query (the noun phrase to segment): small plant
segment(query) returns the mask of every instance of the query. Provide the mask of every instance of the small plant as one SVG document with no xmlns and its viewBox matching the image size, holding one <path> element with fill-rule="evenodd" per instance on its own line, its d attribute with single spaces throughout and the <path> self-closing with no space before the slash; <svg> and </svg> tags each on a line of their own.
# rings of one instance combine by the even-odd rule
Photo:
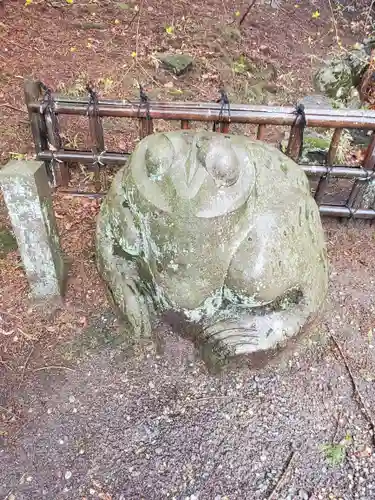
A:
<svg viewBox="0 0 375 500">
<path fill-rule="evenodd" d="M 246 73 L 249 69 L 249 67 L 248 63 L 246 59 L 242 54 L 237 60 L 233 62 L 232 67 L 234 73 L 238 74 L 242 74 Z"/>
<path fill-rule="evenodd" d="M 107 93 L 113 89 L 114 85 L 114 80 L 109 77 L 105 77 L 98 80 L 98 84 L 102 87 L 103 87 L 103 92 L 106 93 Z"/>
<path fill-rule="evenodd" d="M 342 465 L 345 459 L 346 455 L 347 447 L 351 444 L 352 440 L 351 436 L 348 433 L 340 443 L 336 444 L 331 443 L 322 445 L 321 448 L 325 456 L 326 461 L 332 466 L 338 466 Z"/>
<path fill-rule="evenodd" d="M 27 155 L 25 154 L 20 153 L 16 152 L 9 152 L 10 159 L 19 160 L 23 160 L 27 158 Z"/>
<path fill-rule="evenodd" d="M 77 75 L 75 80 L 70 84 L 66 84 L 63 82 L 58 83 L 56 89 L 58 93 L 64 94 L 70 97 L 77 97 L 86 96 L 87 94 L 86 86 L 90 79 L 87 73 L 82 72 Z M 70 48 L 75 48 L 74 46 Z"/>
</svg>

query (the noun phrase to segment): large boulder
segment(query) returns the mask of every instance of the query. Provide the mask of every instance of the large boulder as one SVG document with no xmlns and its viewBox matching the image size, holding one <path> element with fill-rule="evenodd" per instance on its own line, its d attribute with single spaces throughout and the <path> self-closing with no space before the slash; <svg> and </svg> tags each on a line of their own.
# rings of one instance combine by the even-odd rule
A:
<svg viewBox="0 0 375 500">
<path fill-rule="evenodd" d="M 322 306 L 327 290 L 327 260 L 323 233 L 318 208 L 310 193 L 309 182 L 300 167 L 275 148 L 242 136 L 233 136 L 208 132 L 178 131 L 148 136 L 139 143 L 126 166 L 118 172 L 102 205 L 97 224 L 96 242 L 98 266 L 116 304 L 128 322 L 131 333 L 137 337 L 150 336 L 156 318 L 160 317 L 201 344 L 213 347 L 213 351 L 225 357 L 268 350 L 294 336 L 314 318 Z"/>
<path fill-rule="evenodd" d="M 314 84 L 315 90 L 322 93 L 335 100 L 337 104 L 341 103 L 348 107 L 357 108 L 361 107 L 361 103 L 359 98 L 357 89 L 360 85 L 364 74 L 369 64 L 371 52 L 375 42 L 371 39 L 367 39 L 361 44 L 357 43 L 351 50 L 346 51 L 345 55 L 337 56 L 327 60 L 321 68 L 316 73 L 314 77 Z"/>
<path fill-rule="evenodd" d="M 314 77 L 314 86 L 316 91 L 324 94 L 333 99 L 345 100 L 349 94 L 353 85 L 351 65 L 349 63 L 347 59 L 341 58 L 333 58 L 325 63 L 317 72 Z"/>
</svg>

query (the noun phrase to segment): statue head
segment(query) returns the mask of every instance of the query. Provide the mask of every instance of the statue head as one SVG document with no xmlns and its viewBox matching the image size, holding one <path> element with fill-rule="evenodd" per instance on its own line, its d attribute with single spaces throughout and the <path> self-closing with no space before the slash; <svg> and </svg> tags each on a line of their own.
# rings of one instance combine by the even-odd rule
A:
<svg viewBox="0 0 375 500">
<path fill-rule="evenodd" d="M 179 131 L 152 135 L 144 139 L 133 154 L 130 165 L 135 183 L 140 191 L 161 210 L 172 213 L 176 207 L 189 203 L 189 214 L 199 217 L 216 217 L 236 210 L 247 201 L 255 185 L 255 164 L 252 160 L 247 149 L 238 142 L 234 141 L 232 136 L 202 131 Z"/>
</svg>

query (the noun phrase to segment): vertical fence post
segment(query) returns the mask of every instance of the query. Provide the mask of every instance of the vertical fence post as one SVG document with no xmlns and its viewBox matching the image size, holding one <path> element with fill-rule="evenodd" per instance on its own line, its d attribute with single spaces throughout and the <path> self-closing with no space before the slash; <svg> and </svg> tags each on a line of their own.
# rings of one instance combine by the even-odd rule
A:
<svg viewBox="0 0 375 500">
<path fill-rule="evenodd" d="M 289 139 L 286 151 L 286 155 L 288 156 L 296 162 L 298 162 L 302 152 L 303 138 L 304 124 L 303 122 L 304 118 L 302 115 L 298 115 L 294 123 L 291 128 Z"/>
<path fill-rule="evenodd" d="M 348 198 L 346 205 L 349 209 L 358 209 L 361 205 L 363 197 L 368 187 L 369 183 L 372 179 L 372 174 L 375 169 L 375 133 L 373 133 L 371 141 L 366 153 L 366 155 L 363 163 L 363 167 L 368 173 L 368 177 L 361 179 L 356 179 L 354 183 L 351 191 Z"/>
<path fill-rule="evenodd" d="M 92 146 L 92 150 L 96 158 L 94 165 L 94 183 L 96 192 L 100 191 L 102 186 L 100 172 L 101 163 L 100 160 L 100 156 L 105 150 L 104 135 L 102 121 L 98 112 L 98 96 L 91 86 L 87 85 L 87 90 L 89 94 L 89 102 L 87 112 L 89 123 L 89 129 Z M 104 185 L 103 188 L 106 189 L 107 180 L 105 175 Z"/>
<path fill-rule="evenodd" d="M 140 139 L 142 139 L 148 135 L 151 135 L 153 132 L 153 122 L 150 113 L 150 100 L 142 85 L 139 83 L 139 96 L 140 100 L 138 114 L 139 114 L 140 134 Z M 145 112 L 145 117 L 141 117 L 141 109 L 143 105 Z"/>
<path fill-rule="evenodd" d="M 223 133 L 229 133 L 229 122 L 225 122 L 223 121 L 221 122 L 220 123 L 220 132 Z"/>
<path fill-rule="evenodd" d="M 43 121 L 43 135 L 45 138 L 47 145 L 46 149 L 52 152 L 52 160 L 47 165 L 47 171 L 52 177 L 52 183 L 53 187 L 65 186 L 68 185 L 70 179 L 69 172 L 69 168 L 67 164 L 55 158 L 55 153 L 62 148 L 62 143 L 60 133 L 59 121 L 55 109 L 55 103 L 51 89 L 39 81 L 40 88 L 44 93 L 43 99 L 40 105 L 40 114 Z"/>
<path fill-rule="evenodd" d="M 27 107 L 35 148 L 37 154 L 41 151 L 47 149 L 47 142 L 45 137 L 43 134 L 43 126 L 42 122 L 43 118 L 41 114 L 32 111 L 29 106 L 32 102 L 38 102 L 41 94 L 40 83 L 32 80 L 26 80 L 24 84 L 24 90 L 25 102 Z"/>
<path fill-rule="evenodd" d="M 265 135 L 266 125 L 262 124 L 261 123 L 258 127 L 257 132 L 257 140 L 264 140 Z"/>
<path fill-rule="evenodd" d="M 53 153 L 56 152 L 62 148 L 62 143 L 59 131 L 59 124 L 57 116 L 55 113 L 52 105 L 47 107 L 44 114 L 48 141 L 49 142 L 48 147 Z M 68 165 L 60 160 L 54 159 L 50 162 L 54 175 L 54 181 L 55 187 L 66 186 L 69 184 L 70 176 Z"/>
<path fill-rule="evenodd" d="M 325 191 L 329 183 L 329 168 L 333 166 L 337 152 L 338 147 L 343 129 L 339 128 L 335 128 L 330 145 L 326 160 L 326 164 L 328 169 L 327 174 L 321 177 L 318 183 L 315 193 L 314 197 L 318 205 L 321 203 L 325 193 Z"/>
<path fill-rule="evenodd" d="M 148 135 L 151 135 L 153 132 L 153 123 L 152 119 L 149 115 L 141 118 L 139 119 L 140 123 L 140 138 L 142 139 Z"/>
<path fill-rule="evenodd" d="M 186 130 L 188 130 L 190 128 L 190 124 L 189 120 L 181 120 L 181 129 Z"/>
</svg>

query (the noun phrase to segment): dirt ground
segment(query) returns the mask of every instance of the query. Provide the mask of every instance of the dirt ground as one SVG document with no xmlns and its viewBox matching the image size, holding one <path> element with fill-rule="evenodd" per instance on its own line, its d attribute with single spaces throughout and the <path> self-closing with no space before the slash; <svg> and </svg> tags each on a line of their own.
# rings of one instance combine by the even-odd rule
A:
<svg viewBox="0 0 375 500">
<path fill-rule="evenodd" d="M 0 255 L 0 499 L 14 500 L 99 498 L 109 500 L 174 498 L 179 499 L 369 499 L 375 499 L 375 454 L 372 409 L 375 405 L 374 302 L 375 282 L 374 228 L 369 223 L 324 220 L 330 260 L 330 292 L 323 317 L 310 333 L 261 370 L 246 366 L 214 375 L 208 372 L 190 342 L 164 330 L 165 345 L 131 345 L 109 306 L 95 266 L 93 236 L 99 201 L 56 194 L 53 199 L 62 242 L 70 267 L 65 303 L 47 306 L 33 304 L 17 250 Z M 253 87 L 262 88 L 262 102 L 290 104 L 312 91 L 311 76 L 322 59 L 340 50 L 334 35 L 338 34 L 345 48 L 364 38 L 368 6 L 341 2 L 342 8 L 328 1 L 281 2 L 277 9 L 261 1 L 255 4 L 239 32 L 233 29 L 248 3 L 214 0 L 202 2 L 151 0 L 120 2 L 36 1 L 25 7 L 24 1 L 0 1 L 0 163 L 18 155 L 32 155 L 33 147 L 23 100 L 22 80 L 30 74 L 66 95 L 81 95 L 88 80 L 93 81 L 103 97 L 136 97 L 138 79 L 143 83 L 152 99 L 214 100 L 223 81 L 233 102 L 252 102 L 258 99 Z M 194 69 L 178 78 L 155 65 L 154 52 L 180 49 L 195 57 Z M 132 149 L 138 132 L 117 119 L 105 121 L 107 144 L 119 151 Z M 85 121 L 71 119 L 63 123 L 66 144 L 83 147 L 88 136 Z M 4 204 L 0 199 L 0 230 L 10 227 Z M 252 77 L 237 64 L 244 55 L 254 66 Z M 266 89 L 263 76 L 272 65 L 278 75 Z"/>
</svg>

